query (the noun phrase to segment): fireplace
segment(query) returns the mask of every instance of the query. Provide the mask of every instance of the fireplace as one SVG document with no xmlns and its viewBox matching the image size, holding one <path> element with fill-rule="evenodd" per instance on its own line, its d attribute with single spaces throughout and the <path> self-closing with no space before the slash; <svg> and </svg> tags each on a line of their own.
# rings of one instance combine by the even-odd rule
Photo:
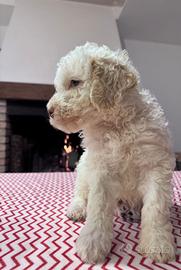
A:
<svg viewBox="0 0 181 270">
<path fill-rule="evenodd" d="M 69 135 L 57 130 L 50 126 L 46 109 L 46 104 L 49 97 L 52 93 L 52 89 L 47 95 L 48 91 L 40 91 L 42 85 L 33 85 L 34 90 L 32 93 L 32 84 L 21 84 L 20 83 L 17 91 L 13 88 L 13 84 L 11 84 L 7 89 L 12 89 L 12 91 L 9 90 L 2 92 L 0 86 L 0 172 L 25 172 L 70 171 L 75 170 L 78 161 L 83 151 L 80 145 L 81 141 L 78 134 L 71 134 Z M 21 90 L 22 85 L 24 89 L 24 94 Z M 31 88 L 31 93 L 27 91 Z M 18 86 L 15 83 L 15 88 Z"/>
</svg>

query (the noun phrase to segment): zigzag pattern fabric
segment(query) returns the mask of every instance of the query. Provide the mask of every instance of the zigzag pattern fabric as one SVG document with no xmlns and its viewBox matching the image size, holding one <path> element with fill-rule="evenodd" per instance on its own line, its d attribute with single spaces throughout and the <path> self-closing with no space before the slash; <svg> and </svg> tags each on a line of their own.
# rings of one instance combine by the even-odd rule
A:
<svg viewBox="0 0 181 270">
<path fill-rule="evenodd" d="M 147 269 L 163 269 L 167 270 L 176 269 L 181 269 L 181 237 L 181 172 L 174 172 L 173 177 L 173 188 L 174 192 L 173 205 L 171 211 L 171 215 L 177 247 L 177 258 L 175 262 L 170 262 L 166 264 L 158 264 L 138 254 L 136 250 L 138 243 L 140 228 L 138 223 L 130 223 L 124 222 L 120 216 L 116 215 L 114 219 L 114 238 L 111 251 L 103 264 L 95 265 L 91 265 L 85 264 L 80 260 L 75 251 L 75 242 L 84 224 L 69 220 L 66 216 L 66 209 L 72 198 L 76 173 L 37 173 L 7 174 L 0 174 L 0 193 L 1 221 L 0 226 L 1 230 L 0 235 L 0 269 L 4 269 L 11 270 L 15 269 L 22 270 L 28 269 L 33 270 L 43 269 L 44 270 L 71 270 L 102 269 L 106 270 L 117 269 L 127 270 L 132 269 L 142 270 Z"/>
</svg>

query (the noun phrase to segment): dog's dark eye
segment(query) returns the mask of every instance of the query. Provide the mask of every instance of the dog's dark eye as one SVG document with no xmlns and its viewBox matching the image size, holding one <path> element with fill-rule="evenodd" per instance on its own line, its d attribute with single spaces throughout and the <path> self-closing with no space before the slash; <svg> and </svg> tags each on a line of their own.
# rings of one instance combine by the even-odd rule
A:
<svg viewBox="0 0 181 270">
<path fill-rule="evenodd" d="M 70 88 L 72 88 L 76 87 L 80 84 L 80 80 L 71 80 L 70 83 Z"/>
</svg>

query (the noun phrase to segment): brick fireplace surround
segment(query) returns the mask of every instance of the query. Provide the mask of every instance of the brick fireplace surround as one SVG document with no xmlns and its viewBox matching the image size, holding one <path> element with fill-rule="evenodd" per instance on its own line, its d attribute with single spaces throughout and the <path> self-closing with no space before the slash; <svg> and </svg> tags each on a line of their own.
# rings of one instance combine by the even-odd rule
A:
<svg viewBox="0 0 181 270">
<path fill-rule="evenodd" d="M 7 165 L 9 161 L 9 143 L 8 145 L 9 140 L 10 128 L 8 116 L 7 111 L 7 106 L 8 100 L 23 100 L 46 101 L 50 98 L 54 91 L 53 85 L 37 84 L 22 83 L 4 82 L 0 82 L 0 172 L 3 172 L 2 173 L 7 171 Z"/>
</svg>

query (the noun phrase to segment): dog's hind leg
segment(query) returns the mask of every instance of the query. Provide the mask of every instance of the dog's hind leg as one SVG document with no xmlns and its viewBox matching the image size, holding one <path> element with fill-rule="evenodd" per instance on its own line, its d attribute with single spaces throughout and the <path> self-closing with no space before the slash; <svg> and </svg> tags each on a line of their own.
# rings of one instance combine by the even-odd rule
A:
<svg viewBox="0 0 181 270">
<path fill-rule="evenodd" d="M 141 221 L 141 207 L 137 207 L 133 208 L 128 205 L 128 204 L 123 202 L 119 202 L 119 205 L 118 205 L 121 216 L 125 222 L 134 223 L 140 223 Z"/>
<path fill-rule="evenodd" d="M 175 259 L 175 251 L 174 238 L 172 234 L 172 228 L 170 220 L 170 213 L 169 209 L 171 201 L 170 199 L 171 195 L 170 184 L 171 174 L 166 172 L 162 169 L 154 172 L 148 173 L 146 177 L 145 189 L 143 191 L 143 204 L 141 220 L 141 231 L 139 247 L 139 252 L 148 257 L 158 262 L 166 262 Z"/>
</svg>

